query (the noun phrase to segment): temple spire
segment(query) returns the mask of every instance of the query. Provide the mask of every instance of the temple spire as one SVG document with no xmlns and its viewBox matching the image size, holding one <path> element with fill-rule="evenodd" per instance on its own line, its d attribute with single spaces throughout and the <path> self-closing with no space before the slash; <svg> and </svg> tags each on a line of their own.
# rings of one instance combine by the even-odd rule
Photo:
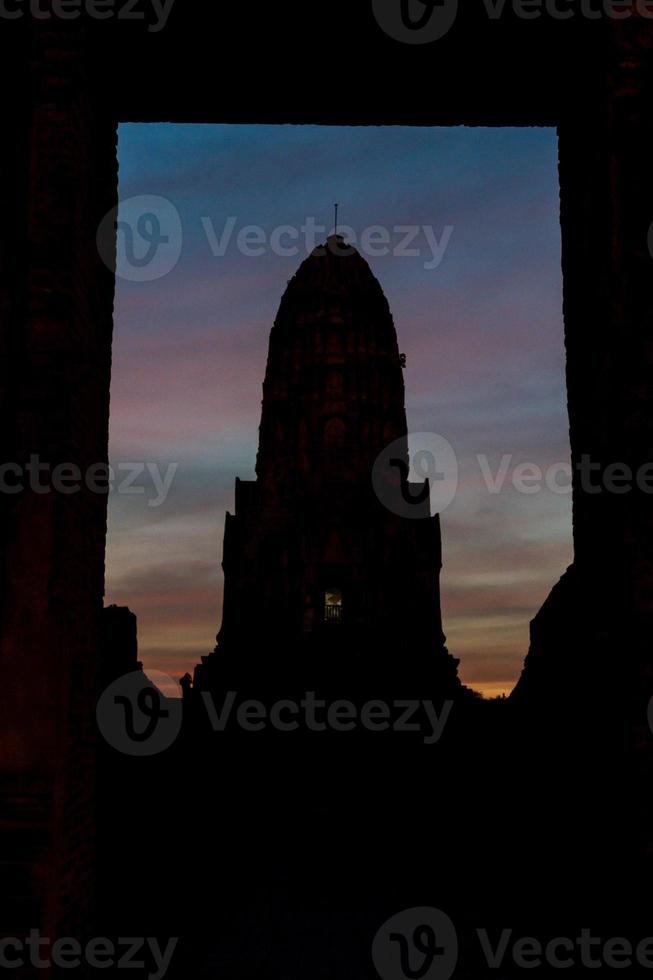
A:
<svg viewBox="0 0 653 980">
<path fill-rule="evenodd" d="M 407 682 L 424 677 L 440 694 L 456 686 L 456 664 L 444 646 L 439 599 L 441 548 L 439 522 L 423 499 L 421 519 L 407 519 L 391 505 L 403 463 L 408 474 L 408 441 L 403 374 L 395 326 L 387 300 L 368 263 L 355 248 L 328 247 L 343 242 L 339 233 L 306 257 L 285 289 L 270 337 L 264 383 L 255 480 L 236 482 L 235 513 L 227 515 L 223 553 L 225 578 L 223 616 L 216 655 L 198 666 L 196 688 L 206 690 L 220 683 L 225 659 L 245 676 L 294 677 L 300 686 L 303 671 L 337 680 L 341 675 L 356 688 L 377 684 L 384 670 L 393 691 L 399 675 Z M 387 487 L 371 480 L 377 463 L 389 448 L 392 460 Z M 279 673 L 279 658 L 286 657 L 290 674 Z M 414 496 L 415 488 L 402 488 Z"/>
</svg>

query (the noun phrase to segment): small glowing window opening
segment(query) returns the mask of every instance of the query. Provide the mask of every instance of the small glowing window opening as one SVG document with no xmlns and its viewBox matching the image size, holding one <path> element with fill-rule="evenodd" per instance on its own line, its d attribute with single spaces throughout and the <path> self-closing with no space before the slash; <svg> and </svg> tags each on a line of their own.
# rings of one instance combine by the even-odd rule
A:
<svg viewBox="0 0 653 980">
<path fill-rule="evenodd" d="M 330 588 L 325 591 L 325 622 L 330 623 L 340 623 L 342 620 L 342 611 L 343 607 L 342 598 L 342 591 L 338 588 Z"/>
</svg>

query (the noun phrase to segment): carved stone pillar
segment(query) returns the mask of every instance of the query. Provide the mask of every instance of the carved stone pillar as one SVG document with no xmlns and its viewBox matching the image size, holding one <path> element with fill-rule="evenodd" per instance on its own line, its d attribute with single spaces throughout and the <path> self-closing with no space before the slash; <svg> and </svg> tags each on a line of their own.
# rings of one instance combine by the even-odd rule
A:
<svg viewBox="0 0 653 980">
<path fill-rule="evenodd" d="M 116 127 L 94 94 L 83 28 L 78 23 L 53 19 L 29 23 L 29 52 L 24 79 L 15 79 L 12 129 L 1 192 L 9 199 L 8 221 L 2 223 L 0 253 L 7 272 L 0 295 L 0 406 L 3 414 L 1 519 L 0 696 L 0 817 L 2 878 L 13 888 L 2 911 L 0 930 L 40 927 L 49 935 L 74 935 L 87 921 L 92 893 L 94 804 L 94 688 L 104 584 L 106 493 L 90 489 L 85 477 L 91 466 L 107 461 L 110 364 L 114 276 L 98 255 L 95 236 L 101 219 L 117 202 Z M 63 493 L 53 488 L 53 472 L 64 463 L 78 490 Z"/>
</svg>

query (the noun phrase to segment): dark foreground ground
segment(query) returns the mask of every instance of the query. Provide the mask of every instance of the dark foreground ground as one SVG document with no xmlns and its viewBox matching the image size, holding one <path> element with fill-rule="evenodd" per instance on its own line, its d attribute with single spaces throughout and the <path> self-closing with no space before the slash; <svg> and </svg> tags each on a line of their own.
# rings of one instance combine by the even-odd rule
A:
<svg viewBox="0 0 653 980">
<path fill-rule="evenodd" d="M 100 789 L 101 923 L 106 935 L 180 937 L 169 976 L 194 977 L 366 980 L 386 971 L 385 980 L 444 980 L 448 975 L 442 946 L 431 970 L 414 942 L 420 913 L 409 914 L 406 936 L 410 957 L 401 969 L 372 954 L 373 937 L 388 919 L 403 910 L 427 907 L 443 911 L 454 924 L 458 943 L 456 976 L 520 976 L 525 972 L 512 961 L 513 942 L 531 936 L 544 946 L 555 936 L 573 940 L 573 976 L 589 969 L 576 942 L 585 928 L 602 943 L 592 945 L 592 957 L 600 957 L 606 940 L 628 936 L 635 944 L 653 933 L 646 886 L 648 867 L 637 819 L 636 777 L 608 721 L 597 731 L 597 716 L 580 709 L 573 724 L 545 708 L 520 710 L 510 702 L 456 702 L 440 742 L 426 746 L 421 733 L 213 733 L 188 728 L 171 749 L 149 760 L 129 759 L 105 748 Z M 478 930 L 496 947 L 504 930 L 512 930 L 501 968 L 489 968 Z M 560 966 L 538 966 L 536 975 L 559 975 Z"/>
</svg>

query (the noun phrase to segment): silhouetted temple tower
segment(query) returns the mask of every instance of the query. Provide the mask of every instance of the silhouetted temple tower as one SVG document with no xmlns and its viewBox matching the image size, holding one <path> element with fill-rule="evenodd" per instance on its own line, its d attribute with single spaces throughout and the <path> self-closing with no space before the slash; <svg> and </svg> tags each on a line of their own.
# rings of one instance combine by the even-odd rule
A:
<svg viewBox="0 0 653 980">
<path fill-rule="evenodd" d="M 441 558 L 439 518 L 430 516 L 428 498 L 421 506 L 421 519 L 405 519 L 388 510 L 375 494 L 371 477 L 375 460 L 388 444 L 400 439 L 398 455 L 407 468 L 407 434 L 402 363 L 392 316 L 382 289 L 364 259 L 339 236 L 333 236 L 304 261 L 286 289 L 271 333 L 263 397 L 255 482 L 237 480 L 235 514 L 226 518 L 223 565 L 225 577 L 223 621 L 216 650 L 196 671 L 196 685 L 203 686 L 221 657 L 280 657 L 279 651 L 368 657 L 375 663 L 434 668 L 436 674 L 455 684 L 457 662 L 446 653 L 441 623 L 439 589 Z"/>
</svg>

